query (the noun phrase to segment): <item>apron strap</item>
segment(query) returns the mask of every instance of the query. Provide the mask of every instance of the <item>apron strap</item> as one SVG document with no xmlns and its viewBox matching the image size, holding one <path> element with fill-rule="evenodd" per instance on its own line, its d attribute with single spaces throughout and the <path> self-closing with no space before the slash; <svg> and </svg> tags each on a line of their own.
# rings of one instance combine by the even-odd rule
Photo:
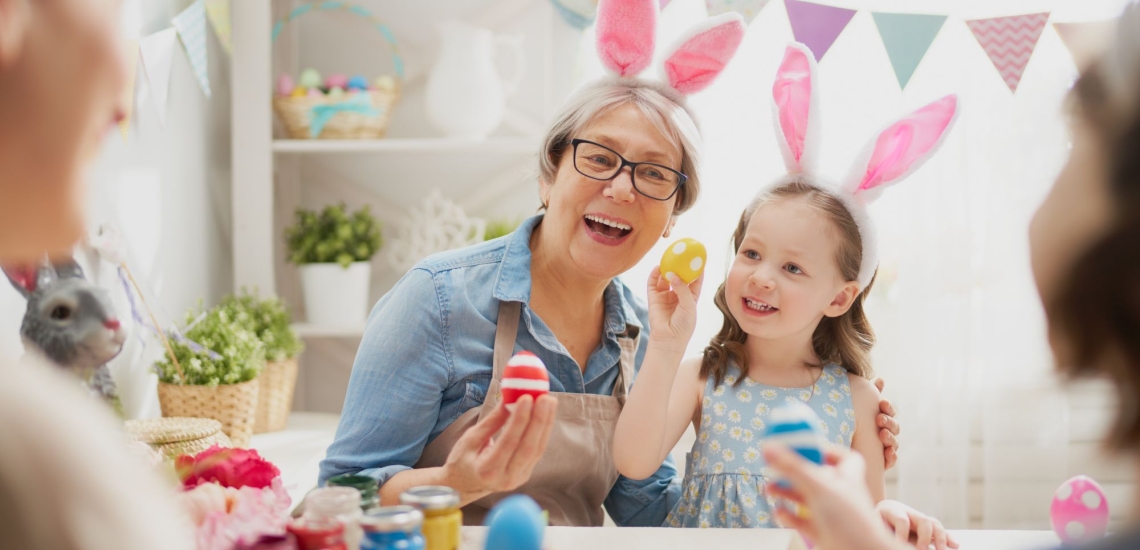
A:
<svg viewBox="0 0 1140 550">
<path fill-rule="evenodd" d="M 616 380 L 612 396 L 619 399 L 623 407 L 628 394 L 630 385 L 634 377 L 636 357 L 639 341 L 640 330 L 636 326 L 628 325 L 626 331 L 617 337 L 621 351 L 619 365 L 619 374 Z"/>
<path fill-rule="evenodd" d="M 500 301 L 493 353 L 493 380 L 501 381 L 507 363 L 513 354 L 521 313 L 521 302 L 513 301 Z"/>
</svg>

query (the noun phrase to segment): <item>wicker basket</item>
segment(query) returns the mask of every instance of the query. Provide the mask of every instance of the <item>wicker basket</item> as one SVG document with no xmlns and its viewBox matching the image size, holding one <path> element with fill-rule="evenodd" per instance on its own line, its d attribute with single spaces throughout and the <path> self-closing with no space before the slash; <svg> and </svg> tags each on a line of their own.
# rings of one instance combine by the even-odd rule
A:
<svg viewBox="0 0 1140 550">
<path fill-rule="evenodd" d="M 298 374 L 298 365 L 296 357 L 282 361 L 269 362 L 258 378 L 260 385 L 257 409 L 253 433 L 263 433 L 281 430 L 285 428 L 292 406 Z"/>
<path fill-rule="evenodd" d="M 292 139 L 375 139 L 384 137 L 389 123 L 391 110 L 399 96 L 397 89 L 369 91 L 336 99 L 327 96 L 315 97 L 275 97 L 273 101 L 274 110 L 283 123 L 287 134 Z M 319 116 L 322 109 L 338 110 L 319 129 L 312 126 L 314 116 Z"/>
<path fill-rule="evenodd" d="M 286 17 L 276 22 L 272 32 L 272 38 L 275 42 L 284 27 L 305 14 L 339 12 L 363 18 L 383 37 L 391 52 L 396 75 L 391 86 L 335 97 L 324 94 L 314 97 L 274 96 L 273 103 L 274 110 L 282 122 L 289 137 L 293 139 L 374 139 L 384 137 L 391 117 L 391 110 L 399 98 L 399 79 L 403 79 L 403 61 L 394 35 L 384 23 L 365 8 L 344 2 L 331 2 L 326 1 L 300 4 L 290 11 Z"/>
<path fill-rule="evenodd" d="M 234 385 L 221 385 L 214 387 L 159 383 L 158 392 L 163 417 L 195 417 L 215 419 L 221 423 L 223 432 L 229 437 L 235 447 L 245 448 L 249 446 L 254 424 L 260 385 L 260 380 L 256 379 Z"/>
<path fill-rule="evenodd" d="M 126 421 L 125 428 L 130 438 L 147 444 L 172 459 L 184 454 L 197 454 L 215 445 L 231 447 L 232 443 L 222 430 L 222 424 L 215 419 L 183 417 L 167 417 L 160 418 Z"/>
</svg>

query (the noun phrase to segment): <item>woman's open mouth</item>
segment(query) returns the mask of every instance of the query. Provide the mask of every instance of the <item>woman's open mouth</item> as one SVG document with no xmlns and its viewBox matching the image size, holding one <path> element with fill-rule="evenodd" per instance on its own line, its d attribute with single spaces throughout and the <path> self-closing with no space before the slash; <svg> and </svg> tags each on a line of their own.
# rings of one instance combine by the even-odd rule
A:
<svg viewBox="0 0 1140 550">
<path fill-rule="evenodd" d="M 632 233 L 632 226 L 626 223 L 606 217 L 594 214 L 589 214 L 583 217 L 584 223 L 588 232 L 596 241 L 609 245 L 615 245 L 621 242 Z"/>
</svg>

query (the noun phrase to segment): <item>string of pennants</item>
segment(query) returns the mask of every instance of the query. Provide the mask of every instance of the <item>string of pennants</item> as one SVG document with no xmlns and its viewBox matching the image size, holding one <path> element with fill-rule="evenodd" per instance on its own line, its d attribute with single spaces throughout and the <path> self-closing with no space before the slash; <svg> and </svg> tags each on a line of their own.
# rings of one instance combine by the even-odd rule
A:
<svg viewBox="0 0 1140 550">
<path fill-rule="evenodd" d="M 964 21 L 1010 90 L 1015 93 L 1040 38 L 1050 19 L 1050 13 L 1044 12 Z M 901 88 L 905 88 L 946 22 L 949 16 L 924 14 L 871 12 Z M 821 61 L 858 11 L 800 0 L 783 0 L 795 39 L 804 44 L 812 51 L 817 61 Z M 566 23 L 582 28 L 592 24 L 597 0 L 551 0 Z M 705 0 L 708 14 L 713 16 L 732 11 L 739 12 L 749 24 L 772 0 Z M 1098 21 L 1087 23 L 1054 23 L 1054 27 L 1073 56 L 1077 57 L 1078 38 L 1093 32 L 1104 32 L 1107 23 Z M 670 0 L 661 0 L 662 9 Z"/>
<path fill-rule="evenodd" d="M 139 87 L 139 100 L 145 97 L 152 97 L 160 124 L 165 126 L 167 103 L 171 70 L 176 42 L 180 42 L 196 80 L 205 95 L 210 98 L 211 92 L 208 69 L 207 32 L 207 20 L 212 27 L 219 41 L 227 53 L 231 52 L 230 0 L 194 0 L 190 5 L 171 20 L 171 26 L 143 37 L 127 39 L 128 57 L 128 83 L 126 103 L 127 107 L 125 118 L 120 122 L 120 130 L 125 141 L 128 134 L 135 101 L 135 82 L 140 79 L 138 63 L 141 58 L 142 74 L 147 85 Z M 137 16 L 133 12 L 139 9 L 138 3 L 129 1 L 124 4 L 125 16 L 128 20 Z"/>
</svg>

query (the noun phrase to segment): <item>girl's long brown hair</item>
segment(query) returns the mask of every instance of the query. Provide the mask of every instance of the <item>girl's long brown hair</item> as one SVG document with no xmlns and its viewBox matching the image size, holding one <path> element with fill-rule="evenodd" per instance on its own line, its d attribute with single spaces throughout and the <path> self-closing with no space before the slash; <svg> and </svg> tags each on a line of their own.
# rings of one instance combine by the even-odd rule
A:
<svg viewBox="0 0 1140 550">
<path fill-rule="evenodd" d="M 858 227 L 850 213 L 839 199 L 815 186 L 802 177 L 797 176 L 754 199 L 742 214 L 733 235 L 734 253 L 738 253 L 752 216 L 764 205 L 780 200 L 801 198 L 831 221 L 841 240 L 836 259 L 841 274 L 847 282 L 857 280 L 862 259 L 862 243 Z M 874 280 L 859 294 L 847 312 L 837 317 L 823 317 L 812 336 L 813 353 L 826 365 L 834 363 L 859 376 L 869 378 L 872 372 L 869 354 L 875 340 L 874 333 L 864 310 L 864 299 Z M 718 386 L 724 381 L 731 361 L 743 371 L 748 363 L 745 342 L 747 335 L 730 312 L 726 298 L 725 283 L 721 283 L 713 300 L 724 316 L 723 326 L 704 351 L 700 374 L 702 378 L 712 377 Z M 743 375 L 735 383 L 743 382 Z"/>
</svg>

